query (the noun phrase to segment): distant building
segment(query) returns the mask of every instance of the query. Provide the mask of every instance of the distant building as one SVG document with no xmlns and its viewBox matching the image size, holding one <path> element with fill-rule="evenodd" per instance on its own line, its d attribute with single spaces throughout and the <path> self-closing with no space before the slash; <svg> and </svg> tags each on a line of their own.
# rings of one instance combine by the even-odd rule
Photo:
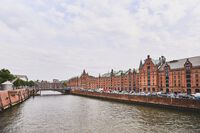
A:
<svg viewBox="0 0 200 133">
<path fill-rule="evenodd" d="M 53 82 L 45 81 L 41 80 L 43 81 L 37 81 L 35 82 L 36 86 L 36 88 L 41 89 L 59 89 L 63 88 L 63 83 L 58 80 L 53 80 Z"/>
<path fill-rule="evenodd" d="M 200 56 L 196 56 L 198 57 L 184 58 L 186 59 L 175 60 L 163 63 L 159 68 L 159 74 L 158 78 L 159 82 L 158 86 L 160 90 L 164 90 L 166 92 L 186 92 L 190 94 L 200 92 Z"/>
<path fill-rule="evenodd" d="M 13 83 L 9 81 L 7 81 L 1 84 L 1 90 L 13 90 Z"/>
<path fill-rule="evenodd" d="M 103 88 L 106 90 L 122 90 L 133 91 L 140 92 L 138 91 L 151 92 L 155 92 L 162 91 L 168 93 L 174 92 L 177 93 L 188 93 L 188 94 L 200 92 L 200 56 L 176 60 L 169 61 L 167 62 L 165 57 L 161 56 L 157 61 L 153 59 L 148 55 L 144 62 L 140 61 L 139 69 L 130 69 L 126 71 L 121 71 L 123 70 L 117 71 L 111 70 L 111 72 L 100 75 L 96 77 L 90 75 L 83 70 L 83 72 L 80 77 L 75 77 L 67 80 L 67 86 L 73 88 L 82 88 L 86 89 Z"/>
<path fill-rule="evenodd" d="M 27 81 L 28 81 L 28 77 L 25 75 L 13 75 L 15 76 L 19 79 L 21 79 Z"/>
<path fill-rule="evenodd" d="M 61 82 L 57 79 L 53 79 L 53 83 L 58 83 Z"/>
<path fill-rule="evenodd" d="M 0 90 L 11 90 L 15 89 L 13 88 L 13 84 L 16 80 L 21 79 L 27 81 L 28 81 L 28 77 L 25 75 L 14 75 L 16 78 L 12 81 L 7 81 L 1 84 Z"/>
</svg>

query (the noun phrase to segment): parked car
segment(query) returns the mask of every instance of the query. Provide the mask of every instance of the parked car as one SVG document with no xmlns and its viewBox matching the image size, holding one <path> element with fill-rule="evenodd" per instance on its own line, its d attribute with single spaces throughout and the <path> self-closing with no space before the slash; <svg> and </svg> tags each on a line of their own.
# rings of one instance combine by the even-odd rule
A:
<svg viewBox="0 0 200 133">
<path fill-rule="evenodd" d="M 194 99 L 199 100 L 200 100 L 200 93 L 195 93 L 197 94 L 193 94 L 194 98 Z"/>
<path fill-rule="evenodd" d="M 157 93 L 156 92 L 152 92 L 150 96 L 157 96 Z"/>
<path fill-rule="evenodd" d="M 187 93 L 179 93 L 178 95 L 177 93 L 177 98 L 188 99 L 195 99 L 195 96 L 186 94 Z"/>
<path fill-rule="evenodd" d="M 187 94 L 185 93 L 178 93 L 177 95 L 177 99 L 178 98 L 188 99 Z"/>
<path fill-rule="evenodd" d="M 115 90 L 110 93 L 118 94 L 120 94 L 118 93 L 120 92 Z"/>
<path fill-rule="evenodd" d="M 134 91 L 130 91 L 129 94 L 130 95 L 135 95 L 135 92 Z"/>
<path fill-rule="evenodd" d="M 96 90 L 92 89 L 87 90 L 90 92 L 94 92 Z"/>
<path fill-rule="evenodd" d="M 147 94 L 146 92 L 146 96 L 151 96 L 151 93 L 149 91 Z"/>
<path fill-rule="evenodd" d="M 142 96 L 146 96 L 146 93 L 144 92 L 140 92 L 141 97 Z"/>
<path fill-rule="evenodd" d="M 103 92 L 103 88 L 102 88 L 95 89 L 96 92 L 101 93 Z"/>
<path fill-rule="evenodd" d="M 162 92 L 157 92 L 157 96 L 160 97 L 167 97 L 167 94 L 166 94 Z"/>
<path fill-rule="evenodd" d="M 141 94 L 137 92 L 132 95 L 140 96 L 139 95 Z"/>
</svg>

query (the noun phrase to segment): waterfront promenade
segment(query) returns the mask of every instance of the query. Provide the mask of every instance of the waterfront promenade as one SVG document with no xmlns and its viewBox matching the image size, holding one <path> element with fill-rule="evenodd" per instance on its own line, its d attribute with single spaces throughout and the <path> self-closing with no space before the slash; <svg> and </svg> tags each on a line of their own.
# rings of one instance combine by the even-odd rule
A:
<svg viewBox="0 0 200 133">
<path fill-rule="evenodd" d="M 79 90 L 73 90 L 70 94 L 77 95 L 96 98 L 101 99 L 117 101 L 122 102 L 130 103 L 147 105 L 152 106 L 163 107 L 179 109 L 186 110 L 192 110 L 200 112 L 200 102 L 199 100 L 191 99 L 187 99 L 163 97 L 149 96 L 142 96 L 123 94 L 119 94 L 94 92 Z"/>
<path fill-rule="evenodd" d="M 150 106 L 154 106 L 164 108 L 171 108 L 185 110 L 191 110 L 200 112 L 200 101 L 198 100 L 193 99 L 175 98 L 168 97 L 148 96 L 136 95 L 124 94 L 120 94 L 101 92 L 92 92 L 87 90 L 83 90 L 75 89 L 73 90 L 71 90 L 71 92 L 64 90 L 64 95 L 65 94 L 77 95 L 82 96 L 91 97 L 100 99 L 116 101 L 120 102 L 124 102 L 129 103 L 146 105 Z M 0 111 L 1 111 L 13 106 L 22 102 L 29 98 L 31 96 L 36 94 L 39 90 L 19 89 L 20 90 L 0 91 Z M 63 93 L 63 91 L 59 91 L 55 89 L 54 91 L 56 91 L 62 93 Z M 44 91 L 50 91 L 48 90 L 42 90 Z M 41 89 L 39 93 L 41 93 Z"/>
</svg>

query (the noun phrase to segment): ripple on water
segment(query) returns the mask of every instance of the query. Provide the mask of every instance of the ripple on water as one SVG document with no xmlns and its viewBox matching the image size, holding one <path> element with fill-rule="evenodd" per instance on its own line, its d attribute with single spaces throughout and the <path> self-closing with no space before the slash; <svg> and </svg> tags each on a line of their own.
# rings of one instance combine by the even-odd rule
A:
<svg viewBox="0 0 200 133">
<path fill-rule="evenodd" d="M 181 112 L 173 110 L 156 108 L 132 105 L 94 99 L 76 96 L 64 95 L 57 95 L 55 96 L 43 96 L 39 97 L 31 98 L 25 102 L 12 108 L 7 110 L 0 114 L 0 132 L 3 133 L 36 133 L 34 132 L 41 133 L 55 132 L 62 133 L 68 132 L 79 133 L 103 133 L 101 132 L 110 133 L 137 133 L 150 132 L 155 133 L 192 132 L 200 132 L 200 115 L 198 114 L 187 112 Z"/>
</svg>

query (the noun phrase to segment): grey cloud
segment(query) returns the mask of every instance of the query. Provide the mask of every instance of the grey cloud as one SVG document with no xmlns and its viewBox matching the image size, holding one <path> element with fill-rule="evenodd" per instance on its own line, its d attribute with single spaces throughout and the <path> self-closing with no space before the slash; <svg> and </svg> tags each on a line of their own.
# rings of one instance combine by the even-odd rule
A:
<svg viewBox="0 0 200 133">
<path fill-rule="evenodd" d="M 169 59 L 181 58 L 198 55 L 199 53 L 196 49 L 200 48 L 199 42 L 200 26 L 199 22 L 200 14 L 200 5 L 198 0 L 191 1 L 187 0 L 166 1 L 160 0 L 155 1 L 149 0 L 140 1 L 134 0 L 125 0 L 121 1 L 111 0 L 84 0 L 86 1 L 79 0 L 71 1 L 57 0 L 43 1 L 39 0 L 31 1 L 26 1 L 2 0 L 0 7 L 0 61 L 1 59 L 0 67 L 5 67 L 18 74 L 26 74 L 32 79 L 45 79 L 50 80 L 53 78 L 66 79 L 80 74 L 83 68 L 95 75 L 105 72 L 112 69 L 127 69 L 137 67 L 140 59 L 145 59 L 147 54 L 151 54 L 154 59 L 161 55 L 165 55 Z"/>
</svg>

